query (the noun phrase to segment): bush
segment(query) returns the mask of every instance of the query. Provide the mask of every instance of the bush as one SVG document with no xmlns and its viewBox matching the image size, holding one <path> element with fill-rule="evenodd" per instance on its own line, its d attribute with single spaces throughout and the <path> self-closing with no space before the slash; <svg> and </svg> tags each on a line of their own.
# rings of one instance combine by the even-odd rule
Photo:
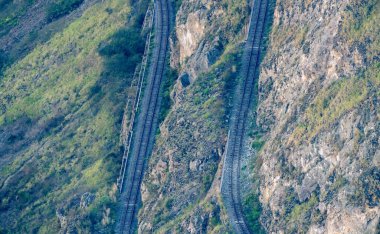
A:
<svg viewBox="0 0 380 234">
<path fill-rule="evenodd" d="M 7 63 L 8 60 L 6 55 L 5 54 L 1 49 L 0 52 L 0 76 L 1 74 L 3 69 Z"/>
<path fill-rule="evenodd" d="M 6 6 L 7 5 L 13 1 L 11 0 L 0 0 L 0 8 L 2 8 Z"/>
<path fill-rule="evenodd" d="M 0 0 L 0 37 L 1 37 L 7 34 L 11 29 L 12 28 L 18 24 L 18 22 L 19 18 L 23 16 L 28 8 L 29 7 L 37 0 L 25 0 L 21 1 L 9 0 Z"/>
<path fill-rule="evenodd" d="M 162 89 L 162 99 L 161 103 L 159 119 L 159 123 L 163 122 L 169 112 L 171 105 L 172 107 L 173 102 L 171 99 L 170 94 L 172 90 L 178 75 L 177 71 L 175 70 L 170 69 L 166 74 L 166 75 Z"/>
<path fill-rule="evenodd" d="M 256 138 L 252 143 L 252 148 L 256 150 L 256 151 L 260 151 L 264 145 L 265 143 L 265 141 L 264 141 L 259 138 L 258 139 Z"/>
<path fill-rule="evenodd" d="M 206 194 L 207 192 L 210 188 L 212 184 L 213 179 L 212 175 L 208 174 L 202 177 L 202 183 L 201 192 L 202 194 Z"/>
<path fill-rule="evenodd" d="M 135 68 L 138 63 L 141 62 L 141 58 L 144 51 L 144 41 L 141 36 L 139 30 L 135 28 L 131 28 L 127 29 L 123 29 L 115 33 L 108 41 L 105 45 L 101 45 L 98 50 L 99 54 L 105 59 L 105 71 L 108 73 L 118 77 L 123 76 L 130 74 L 133 74 Z"/>
<path fill-rule="evenodd" d="M 84 0 L 55 0 L 47 9 L 47 13 L 46 11 L 48 21 L 53 21 L 53 20 L 61 17 L 68 14 L 69 13 L 73 10 L 77 8 L 82 4 Z"/>
<path fill-rule="evenodd" d="M 173 198 L 168 198 L 165 202 L 165 208 L 169 211 L 172 209 L 174 200 Z"/>
<path fill-rule="evenodd" d="M 113 104 L 118 105 L 124 100 L 125 89 L 130 85 L 137 64 L 140 63 L 144 50 L 144 41 L 138 29 L 133 27 L 126 29 L 122 29 L 118 31 L 105 41 L 101 43 L 98 48 L 98 53 L 103 59 L 103 70 L 100 78 L 91 90 L 89 94 L 90 97 L 100 98 L 107 94 L 109 95 Z M 119 93 L 123 95 L 116 96 L 115 93 Z"/>
<path fill-rule="evenodd" d="M 259 233 L 257 234 L 265 233 L 265 232 L 260 223 L 259 220 L 262 210 L 261 203 L 260 203 L 258 195 L 254 194 L 250 194 L 249 196 L 245 198 L 243 208 L 244 206 L 244 211 L 247 222 L 250 229 L 253 233 Z"/>
</svg>

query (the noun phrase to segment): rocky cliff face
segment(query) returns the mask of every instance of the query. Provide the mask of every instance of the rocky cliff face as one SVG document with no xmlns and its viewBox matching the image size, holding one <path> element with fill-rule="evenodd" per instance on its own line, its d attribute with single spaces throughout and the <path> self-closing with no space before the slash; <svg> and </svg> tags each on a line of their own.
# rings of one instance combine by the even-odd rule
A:
<svg viewBox="0 0 380 234">
<path fill-rule="evenodd" d="M 252 121 L 242 165 L 244 206 L 249 224 L 256 230 L 261 230 L 258 219 L 268 233 L 379 233 L 380 161 L 379 139 L 380 133 L 379 92 L 380 88 L 379 39 L 380 4 L 378 0 L 294 0 L 277 0 L 267 51 L 263 60 L 258 88 L 258 96 L 250 117 Z M 137 24 L 143 16 L 149 1 L 129 1 L 115 0 L 103 1 L 85 0 L 79 8 L 49 24 L 46 14 L 50 0 L 35 0 L 19 11 L 17 21 L 1 20 L 10 12 L 0 9 L 0 51 L 0 69 L 6 65 L 0 78 L 0 232 L 109 233 L 115 224 L 116 180 L 120 161 L 119 134 L 122 113 L 135 65 L 139 62 L 143 48 Z M 248 24 L 249 4 L 246 0 L 184 0 L 172 2 L 177 5 L 176 26 L 171 37 L 170 66 L 179 74 L 170 91 L 172 102 L 169 112 L 161 125 L 142 185 L 142 208 L 139 213 L 139 229 L 141 233 L 226 233 L 232 231 L 221 201 L 219 189 L 221 167 L 234 88 L 238 78 L 242 45 Z"/>
<path fill-rule="evenodd" d="M 379 219 L 379 113 L 378 108 L 379 82 L 379 27 L 376 23 L 379 19 L 379 1 L 360 2 L 356 0 L 334 1 L 296 1 L 278 0 L 276 6 L 267 52 L 261 68 L 259 88 L 259 100 L 248 142 L 254 150 L 247 150 L 247 156 L 256 160 L 245 159 L 242 170 L 246 186 L 243 188 L 245 205 L 254 206 L 252 215 L 261 209 L 253 200 L 259 190 L 262 209 L 261 222 L 266 230 L 271 233 L 375 233 Z M 242 15 L 248 16 L 247 6 L 237 7 L 240 3 L 230 3 L 226 8 L 223 2 L 189 1 L 184 0 L 176 16 L 176 29 L 172 45 L 171 65 L 178 70 L 180 75 L 172 92 L 174 104 L 170 113 L 164 122 L 143 184 L 143 207 L 140 213 L 140 231 L 157 230 L 164 232 L 223 232 L 229 229 L 218 193 L 219 171 L 225 137 L 232 89 L 228 89 L 225 84 L 235 80 L 239 64 L 239 42 L 243 41 L 246 21 Z M 238 20 L 239 24 L 226 24 Z M 241 12 L 238 16 L 230 12 Z M 246 168 L 251 168 L 250 176 Z M 230 28 L 237 28 L 233 33 Z"/>
<path fill-rule="evenodd" d="M 142 233 L 154 230 L 160 232 L 188 233 L 211 232 L 223 233 L 229 230 L 226 226 L 227 218 L 221 205 L 218 188 L 220 173 L 220 165 L 227 133 L 226 123 L 228 113 L 227 108 L 231 100 L 231 85 L 236 77 L 239 60 L 240 42 L 244 35 L 244 27 L 249 10 L 245 1 L 197 1 L 183 0 L 176 16 L 176 27 L 172 37 L 172 45 L 171 64 L 180 74 L 171 93 L 173 104 L 170 112 L 161 127 L 142 187 L 142 194 L 143 206 L 139 216 L 140 221 L 139 228 Z"/>
<path fill-rule="evenodd" d="M 278 0 L 268 52 L 262 66 L 259 89 L 258 125 L 265 134 L 267 140 L 258 160 L 259 165 L 261 200 L 264 209 L 261 220 L 268 232 L 281 233 L 303 232 L 314 233 L 375 233 L 378 226 L 380 213 L 379 204 L 379 172 L 380 153 L 379 146 L 380 127 L 379 120 L 379 90 L 380 86 L 379 65 L 379 1 L 358 1 L 354 0 L 336 1 L 294 1 Z"/>
</svg>

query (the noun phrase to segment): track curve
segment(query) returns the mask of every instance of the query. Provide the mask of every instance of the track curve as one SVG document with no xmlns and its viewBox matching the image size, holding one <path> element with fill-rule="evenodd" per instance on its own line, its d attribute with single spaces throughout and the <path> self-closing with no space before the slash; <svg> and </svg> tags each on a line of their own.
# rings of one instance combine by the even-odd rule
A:
<svg viewBox="0 0 380 234">
<path fill-rule="evenodd" d="M 240 189 L 240 171 L 241 157 L 245 134 L 248 111 L 251 106 L 251 101 L 256 77 L 257 77 L 261 45 L 268 8 L 268 0 L 255 0 L 250 19 L 249 29 L 243 55 L 242 67 L 240 74 L 241 80 L 237 87 L 231 118 L 225 156 L 224 160 L 221 187 L 222 198 L 226 208 L 231 223 L 236 232 L 246 234 L 251 232 L 244 218 L 242 207 Z"/>
<path fill-rule="evenodd" d="M 152 151 L 153 145 L 158 123 L 158 118 L 160 106 L 161 98 L 159 94 L 164 75 L 170 30 L 171 9 L 169 0 L 157 0 L 154 2 L 155 10 L 155 46 L 150 65 L 146 87 L 144 91 L 144 96 L 142 102 L 141 111 L 138 117 L 135 133 L 132 140 L 132 149 L 127 161 L 125 177 L 123 181 L 122 189 L 120 199 L 120 205 L 115 233 L 133 233 L 137 225 L 137 213 L 140 200 L 140 190 L 145 164 Z"/>
</svg>

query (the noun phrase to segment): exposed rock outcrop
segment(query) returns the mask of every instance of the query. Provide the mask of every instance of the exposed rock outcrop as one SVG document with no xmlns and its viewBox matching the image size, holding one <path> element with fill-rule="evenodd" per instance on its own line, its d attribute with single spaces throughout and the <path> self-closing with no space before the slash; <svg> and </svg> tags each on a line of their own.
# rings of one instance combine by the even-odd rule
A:
<svg viewBox="0 0 380 234">
<path fill-rule="evenodd" d="M 379 139 L 380 135 L 378 91 L 380 87 L 379 72 L 379 26 L 376 22 L 379 18 L 379 1 L 360 2 L 355 0 L 335 1 L 295 1 L 278 0 L 269 49 L 263 64 L 260 79 L 260 102 L 258 112 L 258 124 L 266 134 L 267 142 L 261 154 L 262 165 L 260 171 L 260 181 L 261 199 L 264 209 L 261 221 L 269 232 L 280 233 L 375 233 L 380 217 L 379 198 Z"/>
<path fill-rule="evenodd" d="M 223 1 L 184 0 L 176 15 L 176 30 L 172 39 L 171 65 L 178 69 L 180 75 L 172 92 L 174 103 L 170 112 L 160 128 L 160 134 L 156 142 L 142 186 L 142 194 L 143 206 L 139 216 L 139 230 L 143 233 L 151 231 L 179 233 L 191 233 L 208 232 L 225 233 L 228 229 L 228 222 L 219 197 L 218 183 L 220 175 L 219 169 L 227 133 L 226 125 L 227 121 L 227 107 L 230 103 L 229 84 L 233 82 L 237 74 L 238 54 L 238 43 L 243 38 L 244 32 L 245 18 L 248 14 L 247 2 L 223 0 Z"/>
</svg>

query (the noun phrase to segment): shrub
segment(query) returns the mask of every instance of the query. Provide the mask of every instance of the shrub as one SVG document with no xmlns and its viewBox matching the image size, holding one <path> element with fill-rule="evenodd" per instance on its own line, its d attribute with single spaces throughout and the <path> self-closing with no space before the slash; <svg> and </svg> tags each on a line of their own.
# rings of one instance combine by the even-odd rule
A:
<svg viewBox="0 0 380 234">
<path fill-rule="evenodd" d="M 252 148 L 258 151 L 260 151 L 264 145 L 265 143 L 266 142 L 260 139 L 261 138 L 256 138 L 252 143 Z"/>
<path fill-rule="evenodd" d="M 55 0 L 47 9 L 47 13 L 46 11 L 48 21 L 53 21 L 53 20 L 61 17 L 68 14 L 69 13 L 73 10 L 77 8 L 82 4 L 84 0 Z"/>
<path fill-rule="evenodd" d="M 142 55 L 144 51 L 144 42 L 140 34 L 139 29 L 134 27 L 126 29 L 125 28 L 118 31 L 105 41 L 99 44 L 98 53 L 103 59 L 103 69 L 101 77 L 94 86 L 89 94 L 90 97 L 94 96 L 94 97 L 99 98 L 107 94 L 108 94 L 115 106 L 122 103 L 125 97 L 122 95 L 117 96 L 112 94 L 117 93 L 125 94 L 125 90 L 130 84 L 136 67 L 139 62 L 141 62 Z"/>
<path fill-rule="evenodd" d="M 168 198 L 165 202 L 165 208 L 169 211 L 172 209 L 174 200 L 172 199 L 174 198 Z"/>
<path fill-rule="evenodd" d="M 11 28 L 12 28 L 18 24 L 18 19 L 25 14 L 26 10 L 37 0 L 25 0 L 21 1 L 9 0 L 0 0 L 0 37 L 1 37 L 7 34 Z"/>
<path fill-rule="evenodd" d="M 205 194 L 210 188 L 212 184 L 213 178 L 210 174 L 208 174 L 202 177 L 202 185 L 201 190 L 202 194 Z"/>
<path fill-rule="evenodd" d="M 6 6 L 7 5 L 13 1 L 11 0 L 0 0 L 0 8 L 2 8 Z"/>
<path fill-rule="evenodd" d="M 250 194 L 249 196 L 245 198 L 243 208 L 244 206 L 244 211 L 247 222 L 250 229 L 253 233 L 259 233 L 257 234 L 265 233 L 259 221 L 262 209 L 259 199 L 258 195 L 254 194 Z"/>
<path fill-rule="evenodd" d="M 170 108 L 173 103 L 170 96 L 171 91 L 174 85 L 178 75 L 177 71 L 171 69 L 166 73 L 166 77 L 162 88 L 162 98 L 160 110 L 159 120 L 160 124 L 166 117 L 169 112 Z"/>
<path fill-rule="evenodd" d="M 350 197 L 351 202 L 358 206 L 367 206 L 371 208 L 379 206 L 380 202 L 380 171 L 377 167 L 373 167 L 363 173 L 354 183 L 356 188 L 354 193 Z"/>
<path fill-rule="evenodd" d="M 0 74 L 1 76 L 1 72 L 5 66 L 7 62 L 7 58 L 3 51 L 1 49 L 0 52 Z"/>
<path fill-rule="evenodd" d="M 316 195 L 314 193 L 310 198 L 310 199 L 305 202 L 295 206 L 291 212 L 288 217 L 288 220 L 292 221 L 296 221 L 300 219 L 300 217 L 304 215 L 308 215 L 318 202 L 318 199 Z"/>
<path fill-rule="evenodd" d="M 135 68 L 137 64 L 141 61 L 141 57 L 144 51 L 144 44 L 140 34 L 139 30 L 135 28 L 129 28 L 127 29 L 122 29 L 115 33 L 108 41 L 105 45 L 101 45 L 98 50 L 99 54 L 105 59 L 105 72 L 114 76 L 124 76 L 129 74 L 133 74 Z"/>
</svg>

